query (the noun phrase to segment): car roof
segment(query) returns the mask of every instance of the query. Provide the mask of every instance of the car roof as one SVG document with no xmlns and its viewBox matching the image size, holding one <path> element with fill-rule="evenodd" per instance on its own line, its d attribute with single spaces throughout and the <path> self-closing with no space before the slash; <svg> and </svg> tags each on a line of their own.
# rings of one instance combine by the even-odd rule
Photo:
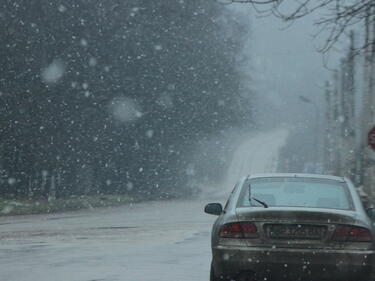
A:
<svg viewBox="0 0 375 281">
<path fill-rule="evenodd" d="M 262 174 L 256 174 L 250 175 L 246 178 L 248 179 L 267 178 L 273 178 L 271 177 L 278 178 L 308 178 L 321 179 L 332 180 L 340 182 L 345 182 L 345 179 L 341 177 L 327 175 L 315 174 L 295 173 L 264 173 Z"/>
</svg>

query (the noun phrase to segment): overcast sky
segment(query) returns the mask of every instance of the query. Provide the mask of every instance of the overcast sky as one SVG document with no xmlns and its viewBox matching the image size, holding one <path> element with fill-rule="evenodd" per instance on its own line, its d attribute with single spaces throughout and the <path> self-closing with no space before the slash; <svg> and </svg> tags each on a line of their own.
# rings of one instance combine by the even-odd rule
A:
<svg viewBox="0 0 375 281">
<path fill-rule="evenodd" d="M 252 86 L 257 94 L 259 102 L 258 109 L 260 119 L 271 119 L 267 122 L 289 122 L 296 119 L 304 126 L 315 126 L 315 110 L 312 105 L 305 104 L 298 98 L 301 94 L 316 102 L 320 109 L 320 115 L 324 115 L 324 82 L 332 77 L 332 73 L 324 66 L 323 55 L 317 51 L 317 46 L 323 42 L 324 36 L 317 39 L 312 38 L 318 29 L 314 24 L 314 18 L 318 18 L 320 14 L 314 14 L 287 25 L 279 19 L 272 16 L 261 17 L 249 6 L 245 4 L 233 4 L 232 8 L 241 13 L 249 13 L 251 34 L 245 52 L 249 52 L 252 62 L 249 70 L 252 78 Z M 328 66 L 334 68 L 336 64 L 337 52 L 331 51 Z"/>
</svg>

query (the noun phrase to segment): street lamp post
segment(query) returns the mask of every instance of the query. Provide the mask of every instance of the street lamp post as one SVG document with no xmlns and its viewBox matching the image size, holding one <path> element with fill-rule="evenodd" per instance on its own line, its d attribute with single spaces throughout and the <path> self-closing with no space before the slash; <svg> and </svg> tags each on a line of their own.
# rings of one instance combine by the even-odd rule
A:
<svg viewBox="0 0 375 281">
<path fill-rule="evenodd" d="M 319 124 L 320 114 L 320 110 L 317 104 L 308 98 L 304 96 L 300 95 L 299 98 L 301 101 L 309 104 L 314 106 L 316 117 L 315 123 L 314 142 L 315 149 L 314 154 L 314 158 L 315 172 L 318 172 L 318 159 L 320 153 L 319 152 L 319 137 L 318 132 L 319 134 Z"/>
</svg>

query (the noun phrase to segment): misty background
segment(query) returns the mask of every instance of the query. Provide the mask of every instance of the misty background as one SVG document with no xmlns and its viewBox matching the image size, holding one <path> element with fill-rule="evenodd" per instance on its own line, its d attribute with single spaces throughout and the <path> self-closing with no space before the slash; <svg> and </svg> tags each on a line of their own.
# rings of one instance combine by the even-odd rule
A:
<svg viewBox="0 0 375 281">
<path fill-rule="evenodd" d="M 1 109 L 0 177 L 1 193 L 5 198 L 35 198 L 54 199 L 97 194 L 128 194 L 152 199 L 192 196 L 204 185 L 222 181 L 236 149 L 245 140 L 259 132 L 286 128 L 289 135 L 278 170 L 284 172 L 305 172 L 317 151 L 316 138 L 322 136 L 323 108 L 323 81 L 330 73 L 323 65 L 323 57 L 315 49 L 313 18 L 309 16 L 289 26 L 272 17 L 259 18 L 249 5 L 223 5 L 213 1 L 166 1 L 155 3 L 139 0 L 122 3 L 113 0 L 102 3 L 72 0 L 61 2 L 17 0 L 3 3 L 0 15 L 2 28 L 0 93 Z M 301 100 L 301 95 L 315 103 L 317 108 Z"/>
</svg>

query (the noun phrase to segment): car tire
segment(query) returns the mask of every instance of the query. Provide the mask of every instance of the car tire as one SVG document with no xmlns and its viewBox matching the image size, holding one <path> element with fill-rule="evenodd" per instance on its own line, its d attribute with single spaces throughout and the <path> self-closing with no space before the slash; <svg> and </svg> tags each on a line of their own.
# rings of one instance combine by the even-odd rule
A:
<svg viewBox="0 0 375 281">
<path fill-rule="evenodd" d="M 214 269 L 211 263 L 210 274 L 210 281 L 241 281 L 243 280 L 247 281 L 250 279 L 241 279 L 241 278 L 239 279 L 232 277 L 227 276 L 225 277 L 222 276 L 218 277 L 215 275 Z"/>
<path fill-rule="evenodd" d="M 221 281 L 221 279 L 215 275 L 213 266 L 211 263 L 210 274 L 210 281 Z"/>
</svg>

